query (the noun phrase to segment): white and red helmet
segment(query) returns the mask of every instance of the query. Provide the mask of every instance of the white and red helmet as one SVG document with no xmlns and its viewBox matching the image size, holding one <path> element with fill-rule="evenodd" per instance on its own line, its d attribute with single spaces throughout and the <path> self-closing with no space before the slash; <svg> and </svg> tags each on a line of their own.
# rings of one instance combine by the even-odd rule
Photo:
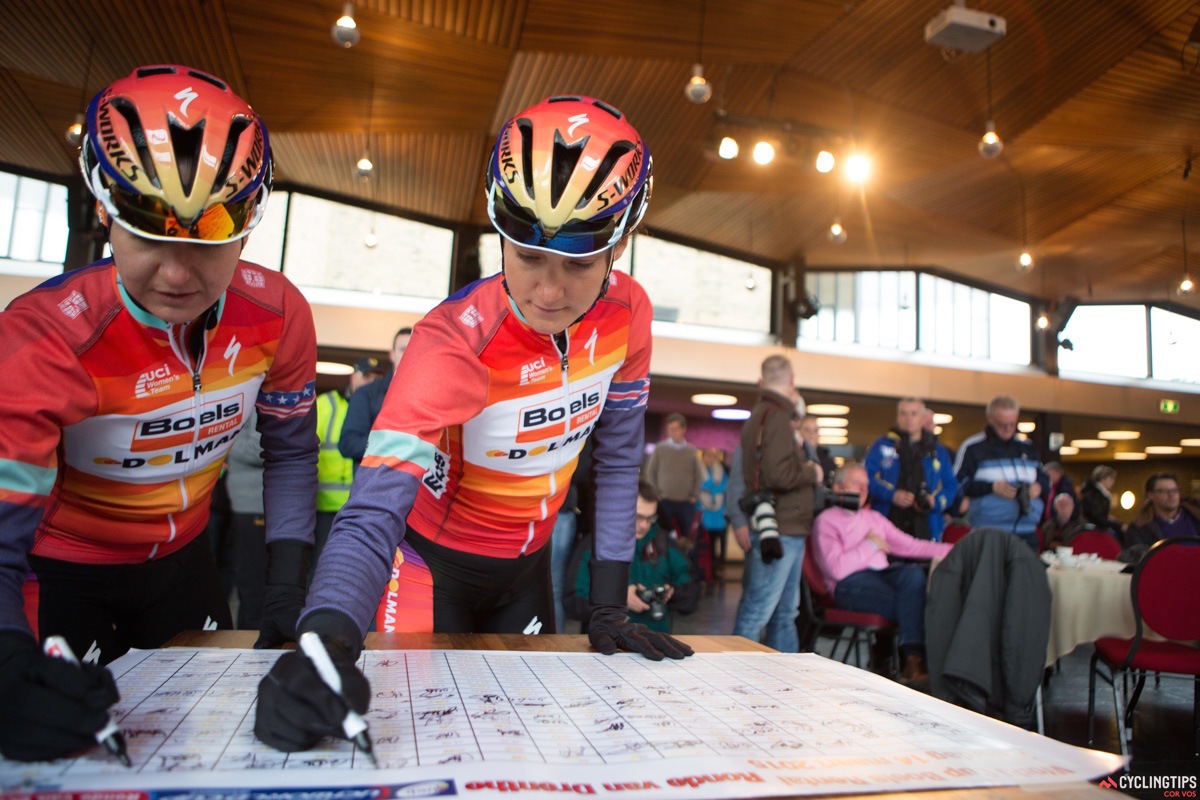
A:
<svg viewBox="0 0 1200 800">
<path fill-rule="evenodd" d="M 577 256 L 593 255 L 609 249 L 638 226 L 648 206 L 652 184 L 652 162 L 645 142 L 620 111 L 597 99 L 584 96 L 560 96 L 548 98 L 515 115 L 503 126 L 488 164 L 485 188 L 489 218 L 496 229 L 506 238 L 520 246 Z"/>
<path fill-rule="evenodd" d="M 249 105 L 230 90 L 226 82 L 199 70 L 177 65 L 141 66 L 128 76 L 112 83 L 93 98 L 87 112 L 87 135 L 81 149 L 80 164 L 87 185 L 113 220 L 135 235 L 151 239 L 219 244 L 243 238 L 260 221 L 270 188 L 272 169 L 266 126 Z"/>
</svg>

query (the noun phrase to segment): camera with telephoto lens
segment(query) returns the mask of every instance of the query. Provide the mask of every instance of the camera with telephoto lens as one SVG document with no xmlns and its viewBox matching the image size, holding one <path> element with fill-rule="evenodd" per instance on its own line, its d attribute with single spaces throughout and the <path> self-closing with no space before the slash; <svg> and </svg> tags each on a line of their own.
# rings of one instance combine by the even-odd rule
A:
<svg viewBox="0 0 1200 800">
<path fill-rule="evenodd" d="M 930 512 L 933 508 L 933 498 L 929 493 L 925 482 L 921 481 L 920 485 L 914 495 L 913 505 L 916 510 L 925 513 Z"/>
<path fill-rule="evenodd" d="M 855 512 L 860 509 L 860 496 L 858 493 L 846 492 L 840 492 L 829 490 L 824 496 L 822 509 L 826 509 L 834 507 L 840 507 Z"/>
<path fill-rule="evenodd" d="M 667 593 L 667 588 L 663 585 L 655 585 L 657 586 L 643 588 L 638 593 L 638 598 L 650 606 L 649 613 L 651 619 L 655 621 L 662 620 L 666 614 L 665 601 Z"/>
<path fill-rule="evenodd" d="M 1016 482 L 1016 500 L 1018 504 L 1020 516 L 1024 516 L 1029 513 L 1031 504 L 1030 491 L 1030 484 L 1027 482 Z"/>
</svg>

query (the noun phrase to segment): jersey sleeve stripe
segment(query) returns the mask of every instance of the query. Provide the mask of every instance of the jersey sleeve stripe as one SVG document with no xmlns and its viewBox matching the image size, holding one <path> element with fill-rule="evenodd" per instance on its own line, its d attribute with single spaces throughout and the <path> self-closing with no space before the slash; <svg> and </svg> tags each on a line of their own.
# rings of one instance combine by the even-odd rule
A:
<svg viewBox="0 0 1200 800">
<path fill-rule="evenodd" d="M 259 392 L 256 405 L 260 412 L 278 419 L 286 419 L 303 416 L 309 413 L 315 403 L 315 381 L 309 381 L 302 390 L 292 392 L 282 391 Z"/>
<path fill-rule="evenodd" d="M 0 493 L 27 494 L 47 496 L 53 487 L 57 473 L 56 469 L 38 467 L 34 465 L 7 459 L 0 459 Z"/>
<path fill-rule="evenodd" d="M 425 471 L 433 464 L 435 449 L 433 445 L 413 435 L 397 431 L 383 430 L 374 430 L 369 434 L 364 462 L 371 457 L 389 462 L 395 461 L 412 463 Z"/>
<path fill-rule="evenodd" d="M 613 381 L 606 399 L 605 407 L 611 409 L 629 409 L 646 405 L 648 397 L 649 385 L 649 379 L 641 379 L 636 381 L 622 382 Z"/>
</svg>

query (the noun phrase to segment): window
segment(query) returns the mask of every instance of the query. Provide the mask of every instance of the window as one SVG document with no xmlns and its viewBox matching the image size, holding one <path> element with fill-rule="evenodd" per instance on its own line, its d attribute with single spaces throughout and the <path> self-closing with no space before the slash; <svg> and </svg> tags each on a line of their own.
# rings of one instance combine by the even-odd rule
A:
<svg viewBox="0 0 1200 800">
<path fill-rule="evenodd" d="M 243 259 L 278 272 L 282 267 L 284 236 L 290 198 L 287 192 L 276 192 L 269 196 L 266 210 L 263 218 L 247 238 L 248 242 L 242 254 Z"/>
<path fill-rule="evenodd" d="M 1079 372 L 1131 378 L 1146 378 L 1148 374 L 1147 339 L 1147 315 L 1145 305 L 1092 305 L 1078 307 L 1071 315 L 1059 338 L 1072 342 L 1073 350 L 1060 349 L 1058 356 L 1060 372 Z"/>
<path fill-rule="evenodd" d="M 820 307 L 816 315 L 800 322 L 800 341 L 825 342 L 898 350 L 913 351 L 916 345 L 916 273 L 908 271 L 898 272 L 806 272 L 805 277 L 805 292 L 817 300 Z"/>
<path fill-rule="evenodd" d="M 704 327 L 739 330 L 767 334 L 770 328 L 771 270 L 742 261 L 647 236 L 636 236 L 633 245 L 632 270 L 634 276 L 645 288 L 654 306 L 656 320 Z"/>
<path fill-rule="evenodd" d="M 1030 363 L 1031 331 L 1031 311 L 1028 303 L 1009 297 L 928 274 L 921 274 L 919 279 L 920 293 L 920 351 L 943 356 L 1026 365 Z"/>
<path fill-rule="evenodd" d="M 1200 350 L 1200 320 L 1155 307 L 1151 307 L 1150 316 L 1152 377 L 1157 379 L 1190 383 L 1200 383 L 1200 367 L 1197 363 L 1197 354 Z"/>
<path fill-rule="evenodd" d="M 453 235 L 450 230 L 292 192 L 288 206 L 287 244 L 283 270 L 294 283 L 306 288 L 309 299 L 333 304 L 427 310 L 447 295 Z M 396 303 L 398 298 L 418 301 Z"/>
<path fill-rule="evenodd" d="M 0 272 L 17 275 L 50 276 L 61 273 L 65 259 L 68 232 L 67 219 L 67 193 L 66 186 L 0 172 Z"/>
</svg>

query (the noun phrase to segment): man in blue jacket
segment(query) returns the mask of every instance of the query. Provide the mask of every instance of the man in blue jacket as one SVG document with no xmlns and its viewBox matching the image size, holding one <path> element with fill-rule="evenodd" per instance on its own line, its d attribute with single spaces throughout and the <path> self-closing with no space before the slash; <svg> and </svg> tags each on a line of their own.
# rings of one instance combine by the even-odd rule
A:
<svg viewBox="0 0 1200 800">
<path fill-rule="evenodd" d="M 996 528 L 1019 535 L 1036 553 L 1039 549 L 1037 525 L 1041 517 L 1048 488 L 1048 479 L 1041 467 L 1037 450 L 1032 443 L 1016 436 L 1020 404 L 1010 395 L 998 395 L 989 402 L 986 412 L 987 426 L 984 431 L 967 438 L 959 448 L 955 469 L 960 486 L 970 502 L 969 517 L 972 528 Z"/>
<path fill-rule="evenodd" d="M 355 391 L 351 396 L 345 419 L 338 442 L 338 449 L 342 456 L 353 460 L 356 469 L 366 450 L 368 436 L 379 413 L 393 377 L 408 344 L 412 331 L 412 327 L 403 327 L 394 335 L 393 346 L 390 355 L 392 366 L 391 370 L 386 376 L 362 387 L 362 391 Z"/>
<path fill-rule="evenodd" d="M 958 484 L 949 453 L 923 425 L 925 405 L 922 399 L 907 396 L 898 402 L 896 426 L 874 442 L 868 450 L 864 463 L 869 479 L 869 495 L 872 508 L 885 516 L 901 530 L 919 539 L 940 541 L 944 525 L 943 515 L 957 494 Z"/>
</svg>

